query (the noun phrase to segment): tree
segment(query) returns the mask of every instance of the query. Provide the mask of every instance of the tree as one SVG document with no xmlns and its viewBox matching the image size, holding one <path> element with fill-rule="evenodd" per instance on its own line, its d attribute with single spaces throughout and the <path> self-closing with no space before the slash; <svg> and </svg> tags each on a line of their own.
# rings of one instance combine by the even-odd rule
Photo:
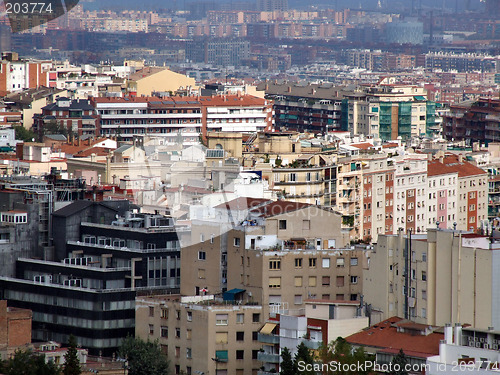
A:
<svg viewBox="0 0 500 375">
<path fill-rule="evenodd" d="M 314 359 L 310 351 L 302 341 L 297 347 L 297 352 L 294 359 L 296 369 L 301 361 L 304 364 L 314 364 Z M 312 371 L 306 371 L 306 370 L 301 372 L 301 374 L 306 375 L 315 375 L 315 371 L 311 370 Z"/>
<path fill-rule="evenodd" d="M 354 364 L 365 363 L 369 361 L 373 362 L 374 358 L 365 352 L 363 348 L 358 348 L 354 350 L 350 344 L 342 337 L 338 337 L 335 341 L 332 341 L 329 345 L 321 347 L 319 350 L 319 354 L 318 359 L 323 363 L 329 363 L 334 362 L 338 364 L 337 371 L 331 370 L 327 371 L 326 374 L 334 374 L 339 375 L 343 374 L 348 375 L 366 375 L 370 373 L 369 369 L 365 368 L 365 371 L 360 371 L 356 366 L 356 371 L 351 371 L 349 366 L 343 367 L 340 365 L 350 365 Z"/>
<path fill-rule="evenodd" d="M 13 127 L 15 131 L 15 138 L 22 141 L 27 142 L 32 142 L 34 138 L 35 140 L 37 137 L 36 135 L 31 129 L 29 130 L 25 128 L 21 125 L 17 125 Z"/>
<path fill-rule="evenodd" d="M 5 361 L 0 363 L 0 373 L 7 375 L 60 375 L 61 373 L 59 368 L 51 361 L 46 364 L 44 355 L 35 354 L 30 350 L 17 350 L 12 357 Z"/>
<path fill-rule="evenodd" d="M 391 375 L 408 375 L 408 371 L 406 371 L 406 367 L 408 363 L 407 357 L 406 356 L 402 348 L 401 348 L 399 352 L 393 359 L 391 363 L 391 371 L 388 373 Z"/>
<path fill-rule="evenodd" d="M 128 361 L 129 375 L 164 375 L 169 373 L 169 362 L 167 357 L 163 352 L 158 342 L 145 341 L 139 338 L 135 338 L 128 336 L 123 342 L 119 350 L 119 356 L 127 360 Z"/>
<path fill-rule="evenodd" d="M 82 371 L 81 370 L 80 363 L 78 357 L 76 338 L 72 335 L 70 335 L 69 340 L 69 345 L 66 353 L 64 356 L 65 362 L 63 368 L 63 375 L 80 375 Z"/>
<path fill-rule="evenodd" d="M 281 367 L 280 375 L 296 375 L 297 371 L 296 368 L 296 364 L 293 360 L 290 352 L 288 348 L 286 347 L 285 346 L 281 352 L 281 356 L 282 360 L 280 367 Z"/>
</svg>

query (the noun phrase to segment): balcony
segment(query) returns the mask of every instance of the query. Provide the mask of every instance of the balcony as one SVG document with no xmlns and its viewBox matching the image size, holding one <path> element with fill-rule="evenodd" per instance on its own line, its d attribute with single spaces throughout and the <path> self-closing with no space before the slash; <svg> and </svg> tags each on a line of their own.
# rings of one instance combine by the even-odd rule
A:
<svg viewBox="0 0 500 375">
<path fill-rule="evenodd" d="M 307 348 L 314 350 L 315 350 L 319 349 L 322 344 L 322 341 L 304 340 L 303 342 Z"/>
<path fill-rule="evenodd" d="M 258 352 L 258 354 L 257 359 L 262 362 L 273 363 L 279 363 L 280 361 L 280 355 L 278 354 L 271 354 L 263 352 Z"/>
<path fill-rule="evenodd" d="M 262 343 L 275 344 L 279 344 L 280 338 L 279 336 L 275 335 L 268 335 L 259 333 L 258 336 L 258 341 Z"/>
</svg>

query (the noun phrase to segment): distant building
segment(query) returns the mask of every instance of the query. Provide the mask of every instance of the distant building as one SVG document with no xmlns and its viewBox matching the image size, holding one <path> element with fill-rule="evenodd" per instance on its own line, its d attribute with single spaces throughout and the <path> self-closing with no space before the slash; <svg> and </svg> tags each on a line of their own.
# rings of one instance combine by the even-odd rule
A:
<svg viewBox="0 0 500 375">
<path fill-rule="evenodd" d="M 195 80 L 182 74 L 174 72 L 166 68 L 158 67 L 144 67 L 144 68 L 135 72 L 128 77 L 127 88 L 129 94 L 137 97 L 153 95 L 154 92 L 170 92 L 174 93 L 180 89 L 190 89 L 195 88 Z"/>
<path fill-rule="evenodd" d="M 257 10 L 260 11 L 268 12 L 277 11 L 287 11 L 288 9 L 288 0 L 257 0 Z"/>
<path fill-rule="evenodd" d="M 246 40 L 235 38 L 208 38 L 206 39 L 196 39 L 188 42 L 186 46 L 186 58 L 193 62 L 203 62 L 209 64 L 224 66 L 236 66 L 240 65 L 242 61 L 248 59 L 250 55 L 250 42 Z"/>
<path fill-rule="evenodd" d="M 64 97 L 59 97 L 52 103 L 42 108 L 42 114 L 34 114 L 33 130 L 41 135 L 46 131 L 46 127 L 53 123 L 66 130 L 69 134 L 73 134 L 80 137 L 85 135 L 88 136 L 98 136 L 100 129 L 100 122 L 95 110 L 91 105 L 89 101 L 80 99 L 76 100 L 72 100 Z"/>
<path fill-rule="evenodd" d="M 403 44 L 422 45 L 424 40 L 423 23 L 418 21 L 409 20 L 407 21 L 400 21 L 390 22 L 386 24 L 386 39 L 387 43 L 392 44 Z"/>
<path fill-rule="evenodd" d="M 470 145 L 474 142 L 487 143 L 500 141 L 500 99 L 487 99 L 483 98 L 471 103 L 463 103 L 450 106 L 450 112 L 445 115 L 443 127 L 443 136 L 449 140 L 463 140 Z"/>
</svg>

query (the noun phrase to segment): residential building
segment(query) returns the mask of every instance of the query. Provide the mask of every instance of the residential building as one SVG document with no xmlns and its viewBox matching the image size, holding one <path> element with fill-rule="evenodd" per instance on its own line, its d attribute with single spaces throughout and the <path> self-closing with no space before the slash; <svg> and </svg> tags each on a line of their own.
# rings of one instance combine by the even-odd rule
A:
<svg viewBox="0 0 500 375">
<path fill-rule="evenodd" d="M 6 52 L 2 54 L 2 59 L 0 63 L 0 91 L 6 94 L 10 92 L 20 91 L 26 89 L 34 89 L 43 86 L 48 86 L 48 69 L 52 63 L 47 62 L 24 60 L 20 60 L 18 54 L 14 52 Z"/>
<path fill-rule="evenodd" d="M 13 306 L 33 309 L 33 340 L 67 342 L 71 333 L 75 336 L 78 344 L 88 348 L 91 353 L 109 355 L 116 351 L 123 339 L 134 332 L 135 320 L 135 297 L 138 292 L 178 293 L 180 280 L 180 247 L 178 233 L 184 230 L 175 227 L 171 218 L 160 215 L 134 214 L 126 213 L 125 218 L 119 218 L 107 223 L 104 215 L 97 219 L 103 223 L 79 222 L 79 238 L 76 242 L 68 236 L 65 258 L 54 261 L 20 258 L 16 261 L 16 277 L 0 277 L 0 293 L 2 298 L 8 299 Z M 66 235 L 75 230 L 78 220 L 84 212 L 78 202 L 69 206 L 62 209 L 66 211 L 75 210 L 75 215 L 68 216 Z M 54 305 L 59 306 L 57 310 L 52 309 Z"/>
<path fill-rule="evenodd" d="M 439 353 L 440 343 L 443 339 L 442 327 L 420 324 L 394 316 L 362 331 L 346 337 L 346 341 L 356 349 L 362 347 L 367 353 L 375 355 L 375 363 L 381 368 L 390 365 L 396 355 L 402 350 L 406 357 L 409 368 L 404 370 L 411 374 L 420 374 L 425 371 L 425 366 L 427 359 L 436 355 Z"/>
<path fill-rule="evenodd" d="M 498 300 L 495 293 L 497 283 L 495 270 L 500 248 L 497 243 L 491 241 L 488 237 L 472 233 L 442 229 L 428 229 L 426 235 L 404 234 L 402 230 L 398 235 L 380 235 L 370 258 L 370 268 L 364 275 L 363 293 L 367 302 L 372 304 L 373 311 L 378 311 L 382 319 L 395 315 L 426 325 L 443 325 L 448 322 L 472 325 L 477 328 L 485 329 L 500 326 L 497 311 Z"/>
<path fill-rule="evenodd" d="M 250 42 L 246 40 L 238 38 L 214 38 L 213 36 L 210 38 L 197 38 L 187 42 L 186 49 L 186 58 L 192 62 L 202 62 L 206 64 L 210 64 L 222 66 L 237 66 L 241 65 L 241 62 L 249 58 L 250 54 Z"/>
<path fill-rule="evenodd" d="M 48 126 L 52 124 L 57 125 L 69 134 L 73 134 L 80 137 L 84 135 L 89 136 L 98 136 L 100 131 L 99 120 L 95 109 L 91 106 L 89 101 L 81 99 L 73 100 L 63 97 L 59 97 L 53 103 L 41 108 L 43 113 L 34 115 L 33 120 L 33 131 L 41 135 L 45 133 Z"/>
<path fill-rule="evenodd" d="M 268 12 L 279 11 L 287 11 L 288 9 L 288 0 L 257 0 L 257 10 L 260 11 Z"/>
<path fill-rule="evenodd" d="M 444 339 L 440 342 L 438 355 L 427 358 L 427 363 L 428 368 L 426 372 L 430 375 L 458 373 L 463 373 L 472 371 L 482 374 L 493 374 L 498 372 L 497 366 L 500 359 L 498 353 L 498 348 L 500 336 L 500 331 L 491 329 L 485 330 L 468 327 L 457 324 L 453 326 L 447 324 L 444 329 Z"/>
<path fill-rule="evenodd" d="M 469 146 L 474 142 L 486 143 L 497 142 L 500 138 L 500 100 L 483 98 L 471 103 L 463 103 L 450 106 L 450 112 L 445 115 L 443 127 L 443 136 L 449 140 L 464 140 Z"/>
<path fill-rule="evenodd" d="M 162 67 L 145 67 L 128 76 L 127 89 L 130 95 L 138 97 L 147 96 L 152 96 L 156 92 L 161 92 L 166 93 L 170 92 L 174 93 L 181 89 L 195 89 L 195 81 L 194 79 Z"/>
<path fill-rule="evenodd" d="M 262 306 L 251 304 L 234 304 L 216 300 L 214 296 L 182 297 L 173 295 L 161 296 L 138 297 L 136 301 L 136 323 L 135 335 L 145 340 L 158 340 L 169 359 L 172 367 L 173 373 L 178 375 L 182 372 L 189 374 L 205 373 L 250 375 L 256 373 L 260 367 L 260 363 L 257 358 L 261 345 L 258 341 L 258 333 L 263 323 L 263 315 Z"/>
</svg>

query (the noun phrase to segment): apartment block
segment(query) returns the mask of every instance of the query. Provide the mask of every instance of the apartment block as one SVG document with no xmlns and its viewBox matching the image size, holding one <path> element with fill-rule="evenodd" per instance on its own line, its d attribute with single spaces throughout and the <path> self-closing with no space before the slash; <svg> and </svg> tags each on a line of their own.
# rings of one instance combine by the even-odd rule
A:
<svg viewBox="0 0 500 375">
<path fill-rule="evenodd" d="M 363 293 L 367 302 L 372 304 L 374 315 L 378 313 L 382 320 L 392 316 L 399 316 L 424 325 L 443 325 L 447 323 L 469 324 L 478 328 L 498 327 L 500 323 L 498 312 L 499 302 L 496 291 L 498 283 L 496 270 L 500 253 L 498 243 L 493 242 L 487 237 L 468 232 L 456 231 L 445 229 L 428 229 L 427 235 L 405 235 L 402 231 L 397 235 L 380 235 L 370 259 L 370 267 L 364 276 Z"/>
<path fill-rule="evenodd" d="M 160 295 L 152 297 L 138 297 L 136 301 L 136 323 L 135 335 L 145 340 L 154 340 L 158 339 L 164 351 L 168 355 L 174 375 L 182 373 L 191 374 L 225 374 L 252 375 L 257 373 L 262 364 L 257 358 L 261 345 L 258 341 L 258 333 L 263 324 L 263 312 L 261 306 L 253 304 L 234 304 L 214 299 L 213 295 L 193 297 L 183 297 L 171 295 L 165 296 Z"/>
<path fill-rule="evenodd" d="M 181 142 L 191 144 L 198 143 L 200 134 L 206 135 L 207 131 L 244 132 L 251 132 L 262 131 L 268 128 L 271 123 L 271 112 L 270 105 L 266 100 L 251 96 L 225 95 L 226 96 L 206 97 L 192 96 L 182 97 L 167 97 L 163 98 L 153 97 L 121 98 L 93 98 L 92 103 L 101 119 L 101 134 L 105 136 L 121 136 L 124 140 L 129 140 L 138 135 L 146 135 L 163 137 L 166 143 L 174 143 Z"/>
<path fill-rule="evenodd" d="M 17 53 L 4 53 L 0 62 L 0 91 L 7 93 L 10 92 L 20 91 L 24 89 L 34 89 L 43 86 L 48 86 L 48 74 L 47 72 L 52 63 L 47 62 L 24 60 L 20 60 Z"/>
</svg>

